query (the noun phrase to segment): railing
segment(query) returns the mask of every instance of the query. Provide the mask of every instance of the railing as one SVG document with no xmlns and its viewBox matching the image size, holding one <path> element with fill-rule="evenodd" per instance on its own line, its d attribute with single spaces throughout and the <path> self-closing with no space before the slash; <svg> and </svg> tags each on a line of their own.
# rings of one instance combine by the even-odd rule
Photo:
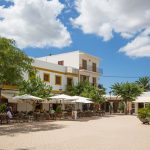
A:
<svg viewBox="0 0 150 150">
<path fill-rule="evenodd" d="M 5 84 L 1 86 L 1 89 L 18 89 L 18 86 L 9 84 Z"/>
<path fill-rule="evenodd" d="M 102 72 L 100 71 L 101 69 L 96 67 L 95 69 L 93 66 L 87 66 L 85 67 L 81 66 L 80 65 L 79 70 L 85 70 L 94 72 L 98 73 Z"/>
<path fill-rule="evenodd" d="M 79 71 L 77 71 L 79 70 L 71 67 L 67 67 L 66 70 L 67 74 L 68 73 L 78 74 Z"/>
</svg>

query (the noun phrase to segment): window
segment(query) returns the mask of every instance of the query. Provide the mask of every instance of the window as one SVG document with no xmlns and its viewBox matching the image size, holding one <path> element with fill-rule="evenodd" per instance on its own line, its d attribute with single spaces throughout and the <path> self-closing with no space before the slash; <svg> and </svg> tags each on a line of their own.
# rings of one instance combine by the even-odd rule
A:
<svg viewBox="0 0 150 150">
<path fill-rule="evenodd" d="M 72 86 L 73 83 L 73 79 L 71 78 L 67 78 L 67 84 L 68 86 Z"/>
<path fill-rule="evenodd" d="M 62 81 L 62 80 L 61 76 L 56 75 L 55 78 L 55 84 L 57 85 L 61 85 Z"/>
<path fill-rule="evenodd" d="M 93 77 L 93 83 L 92 81 L 93 85 L 94 85 L 98 84 L 96 82 L 96 77 Z"/>
<path fill-rule="evenodd" d="M 85 82 L 85 81 L 89 82 L 89 76 L 81 75 L 80 76 L 80 80 L 81 82 Z"/>
<path fill-rule="evenodd" d="M 86 69 L 87 71 L 87 60 L 82 60 L 82 69 Z"/>
<path fill-rule="evenodd" d="M 96 63 L 93 63 L 92 66 L 92 71 L 95 72 L 96 72 Z"/>
<path fill-rule="evenodd" d="M 58 65 L 64 65 L 64 61 L 62 60 L 63 61 L 58 61 Z"/>
<path fill-rule="evenodd" d="M 50 80 L 50 75 L 48 73 L 44 73 L 43 78 L 43 79 L 45 82 L 49 82 Z"/>
</svg>

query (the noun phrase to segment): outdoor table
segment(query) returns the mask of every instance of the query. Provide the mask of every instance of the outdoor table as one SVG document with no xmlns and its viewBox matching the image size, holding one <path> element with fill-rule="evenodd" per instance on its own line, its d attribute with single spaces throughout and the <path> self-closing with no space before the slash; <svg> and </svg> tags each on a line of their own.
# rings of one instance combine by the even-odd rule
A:
<svg viewBox="0 0 150 150">
<path fill-rule="evenodd" d="M 38 121 L 39 121 L 40 117 L 40 113 L 39 112 L 35 112 L 34 115 L 35 120 Z"/>
</svg>

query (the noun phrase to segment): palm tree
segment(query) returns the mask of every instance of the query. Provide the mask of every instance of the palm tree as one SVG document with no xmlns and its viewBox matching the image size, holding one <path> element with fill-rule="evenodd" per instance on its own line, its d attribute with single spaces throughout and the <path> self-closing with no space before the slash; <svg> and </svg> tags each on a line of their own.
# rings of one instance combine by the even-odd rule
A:
<svg viewBox="0 0 150 150">
<path fill-rule="evenodd" d="M 113 84 L 111 88 L 114 95 L 121 96 L 123 101 L 124 101 L 125 105 L 125 114 L 127 114 L 127 102 L 130 101 L 134 101 L 136 97 L 140 95 L 142 93 L 142 89 L 135 83 L 131 83 L 127 82 L 125 83 L 115 83 L 114 86 Z"/>
<path fill-rule="evenodd" d="M 146 76 L 144 77 L 140 77 L 138 81 L 136 81 L 137 84 L 142 88 L 143 88 L 144 91 L 149 91 L 150 89 L 150 77 Z"/>
</svg>

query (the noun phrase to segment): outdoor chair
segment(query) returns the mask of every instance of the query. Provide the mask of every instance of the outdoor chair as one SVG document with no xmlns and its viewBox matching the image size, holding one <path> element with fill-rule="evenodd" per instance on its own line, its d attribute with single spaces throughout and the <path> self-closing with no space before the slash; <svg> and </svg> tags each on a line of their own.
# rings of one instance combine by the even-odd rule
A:
<svg viewBox="0 0 150 150">
<path fill-rule="evenodd" d="M 40 119 L 40 113 L 36 112 L 34 112 L 33 115 L 33 117 L 35 121 L 39 121 Z"/>
<path fill-rule="evenodd" d="M 78 110 L 77 115 L 80 119 L 82 117 L 82 113 L 83 112 L 79 111 Z"/>
<path fill-rule="evenodd" d="M 18 115 L 18 122 L 28 122 L 28 117 L 25 113 L 21 112 L 19 112 Z"/>
<path fill-rule="evenodd" d="M 40 113 L 39 116 L 39 120 L 44 120 L 44 113 Z"/>
<path fill-rule="evenodd" d="M 62 117 L 62 113 L 56 113 L 56 120 L 57 118 L 61 119 Z"/>
<path fill-rule="evenodd" d="M 6 113 L 1 113 L 0 116 L 0 122 L 1 124 L 5 122 L 6 123 L 10 122 L 9 121 L 9 119 Z"/>
<path fill-rule="evenodd" d="M 44 119 L 49 120 L 50 118 L 50 116 L 48 112 L 44 112 Z"/>
<path fill-rule="evenodd" d="M 24 114 L 22 120 L 23 118 L 23 122 L 28 122 L 29 120 L 29 116 L 26 114 Z"/>
<path fill-rule="evenodd" d="M 56 120 L 56 113 L 50 113 L 49 116 L 50 114 L 50 119 L 55 120 Z"/>
<path fill-rule="evenodd" d="M 103 116 L 105 115 L 105 111 L 102 110 L 101 113 L 102 117 Z"/>
<path fill-rule="evenodd" d="M 94 110 L 93 112 L 93 116 L 98 116 L 97 112 Z"/>
<path fill-rule="evenodd" d="M 12 119 L 14 123 L 15 121 L 15 123 L 19 122 L 19 117 L 17 112 L 16 114 L 14 114 Z"/>
</svg>

